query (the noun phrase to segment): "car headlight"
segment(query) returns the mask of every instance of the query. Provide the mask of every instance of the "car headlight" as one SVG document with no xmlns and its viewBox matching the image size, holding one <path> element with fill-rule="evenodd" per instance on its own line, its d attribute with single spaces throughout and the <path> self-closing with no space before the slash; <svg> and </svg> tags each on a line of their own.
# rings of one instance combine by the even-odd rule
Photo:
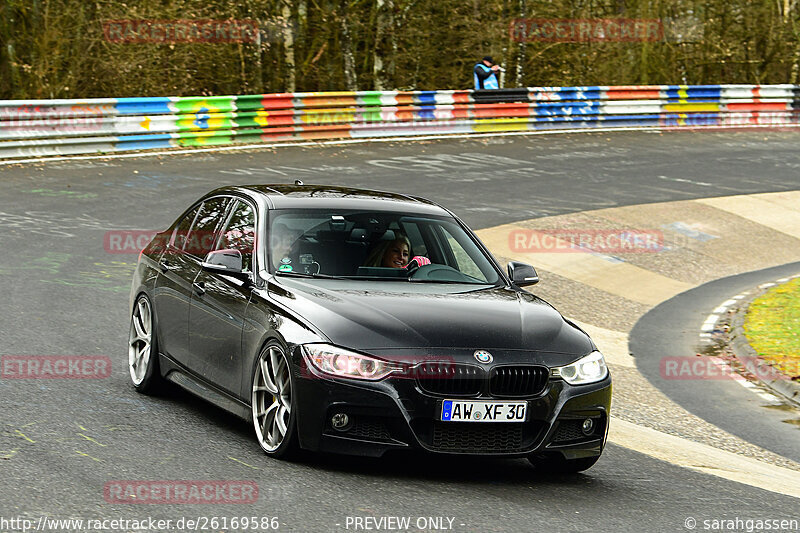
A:
<svg viewBox="0 0 800 533">
<path fill-rule="evenodd" d="M 559 377 L 563 379 L 568 383 L 572 385 L 588 384 L 600 381 L 606 378 L 608 374 L 608 369 L 603 356 L 599 351 L 595 351 L 571 364 L 564 366 L 551 369 L 551 377 Z"/>
<path fill-rule="evenodd" d="M 302 346 L 303 352 L 308 362 L 321 372 L 336 377 L 375 381 L 382 379 L 392 373 L 401 369 L 399 365 L 330 345 L 324 344 L 308 344 Z"/>
</svg>

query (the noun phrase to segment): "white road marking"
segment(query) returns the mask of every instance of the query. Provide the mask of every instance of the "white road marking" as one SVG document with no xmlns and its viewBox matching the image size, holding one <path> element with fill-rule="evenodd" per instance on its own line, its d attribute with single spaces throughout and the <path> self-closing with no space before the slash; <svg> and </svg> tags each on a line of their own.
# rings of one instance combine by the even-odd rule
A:
<svg viewBox="0 0 800 533">
<path fill-rule="evenodd" d="M 717 357 L 709 357 L 709 360 L 720 369 L 721 373 L 728 376 L 735 382 L 758 395 L 764 400 L 771 404 L 777 405 L 783 402 L 775 396 L 763 391 L 760 387 L 750 381 L 740 374 L 733 370 L 729 362 Z M 701 332 L 699 336 L 703 342 L 708 343 L 713 334 L 707 332 L 714 330 L 720 315 L 716 313 L 724 312 L 726 308 L 725 304 L 734 303 L 738 297 L 743 297 L 743 295 L 738 295 L 726 301 L 714 311 L 714 314 L 710 314 L 700 328 Z"/>
<path fill-rule="evenodd" d="M 664 433 L 612 417 L 609 428 L 609 442 L 688 469 L 785 495 L 800 498 L 800 473 L 794 470 L 768 464 L 755 459 Z"/>
<path fill-rule="evenodd" d="M 702 325 L 700 329 L 704 332 L 708 332 L 713 331 L 716 327 L 716 323 L 719 318 L 719 314 L 710 314 L 706 319 Z"/>
<path fill-rule="evenodd" d="M 758 394 L 761 398 L 770 403 L 776 405 L 782 403 L 781 401 L 772 395 L 764 392 L 759 392 Z"/>
<path fill-rule="evenodd" d="M 695 181 L 690 179 L 682 178 L 670 177 L 662 175 L 658 175 L 657 178 L 672 181 L 682 183 L 687 183 L 701 186 L 714 187 L 715 185 L 711 183 L 705 182 Z"/>
</svg>

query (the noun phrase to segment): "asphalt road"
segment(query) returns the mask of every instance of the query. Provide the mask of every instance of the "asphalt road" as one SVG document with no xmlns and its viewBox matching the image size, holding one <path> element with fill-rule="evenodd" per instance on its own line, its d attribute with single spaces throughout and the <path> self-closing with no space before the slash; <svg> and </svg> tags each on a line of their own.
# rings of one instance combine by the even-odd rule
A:
<svg viewBox="0 0 800 533">
<path fill-rule="evenodd" d="M 678 295 L 652 309 L 639 320 L 630 333 L 629 347 L 636 360 L 638 370 L 656 387 L 688 411 L 745 440 L 800 463 L 800 440 L 793 416 L 794 410 L 787 411 L 779 406 L 769 404 L 751 391 L 728 379 L 693 380 L 664 378 L 660 363 L 665 354 L 676 357 L 690 357 L 709 348 L 699 340 L 700 326 L 708 315 L 721 303 L 733 296 L 761 284 L 800 272 L 800 262 L 719 279 Z"/>
<path fill-rule="evenodd" d="M 0 167 L 0 233 L 3 306 L 0 316 L 0 355 L 108 355 L 112 361 L 111 377 L 98 380 L 0 380 L 0 518 L 94 518 L 278 516 L 281 531 L 347 531 L 348 517 L 393 516 L 453 518 L 452 531 L 682 531 L 689 516 L 699 521 L 718 519 L 797 519 L 797 500 L 677 467 L 611 444 L 596 466 L 581 476 L 551 477 L 536 473 L 525 461 L 456 459 L 444 461 L 423 456 L 395 456 L 380 460 L 311 456 L 293 464 L 267 459 L 260 451 L 248 425 L 178 390 L 158 399 L 134 393 L 127 374 L 128 291 L 136 254 L 109 254 L 103 246 L 106 232 L 117 229 L 162 229 L 192 201 L 210 189 L 224 184 L 285 182 L 300 178 L 307 183 L 332 183 L 419 194 L 445 204 L 476 229 L 522 219 L 624 205 L 800 188 L 799 133 L 740 132 L 736 133 L 604 134 L 440 140 L 428 142 L 374 143 L 242 153 L 210 153 L 167 157 L 79 161 Z M 102 488 L 113 480 L 250 480 L 259 485 L 258 503 L 242 505 L 122 505 L 105 503 Z"/>
</svg>

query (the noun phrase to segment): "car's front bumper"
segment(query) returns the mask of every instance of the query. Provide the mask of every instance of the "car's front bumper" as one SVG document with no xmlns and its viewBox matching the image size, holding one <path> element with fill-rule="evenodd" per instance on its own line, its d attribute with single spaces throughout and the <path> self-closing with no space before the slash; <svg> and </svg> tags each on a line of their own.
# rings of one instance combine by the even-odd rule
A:
<svg viewBox="0 0 800 533">
<path fill-rule="evenodd" d="M 560 379 L 550 379 L 541 395 L 527 399 L 527 420 L 521 423 L 440 422 L 443 396 L 428 394 L 419 388 L 414 378 L 390 378 L 377 382 L 364 382 L 329 378 L 308 367 L 298 350 L 293 358 L 298 417 L 298 432 L 301 446 L 306 449 L 337 453 L 371 456 L 380 456 L 392 449 L 422 449 L 437 453 L 519 457 L 557 452 L 569 459 L 600 455 L 606 441 L 612 387 L 610 376 L 598 383 L 571 387 Z M 351 421 L 344 430 L 334 429 L 330 420 L 336 413 L 345 413 Z M 581 431 L 581 425 L 586 418 L 593 418 L 594 429 L 588 436 Z M 474 400 L 492 400 L 490 396 L 480 396 Z"/>
</svg>

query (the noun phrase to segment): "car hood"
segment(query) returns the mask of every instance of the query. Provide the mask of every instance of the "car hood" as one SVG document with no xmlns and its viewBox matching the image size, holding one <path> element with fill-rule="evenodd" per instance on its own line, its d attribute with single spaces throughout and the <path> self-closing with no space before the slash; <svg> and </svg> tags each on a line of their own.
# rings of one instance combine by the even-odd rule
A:
<svg viewBox="0 0 800 533">
<path fill-rule="evenodd" d="M 268 286 L 269 297 L 291 310 L 321 332 L 335 345 L 375 353 L 411 349 L 456 348 L 469 350 L 469 356 L 476 349 L 508 351 L 548 352 L 568 355 L 570 360 L 590 352 L 594 347 L 587 334 L 562 317 L 550 304 L 526 292 L 500 287 L 457 285 L 402 282 L 369 282 L 349 280 L 310 280 L 282 277 L 271 280 Z"/>
</svg>

